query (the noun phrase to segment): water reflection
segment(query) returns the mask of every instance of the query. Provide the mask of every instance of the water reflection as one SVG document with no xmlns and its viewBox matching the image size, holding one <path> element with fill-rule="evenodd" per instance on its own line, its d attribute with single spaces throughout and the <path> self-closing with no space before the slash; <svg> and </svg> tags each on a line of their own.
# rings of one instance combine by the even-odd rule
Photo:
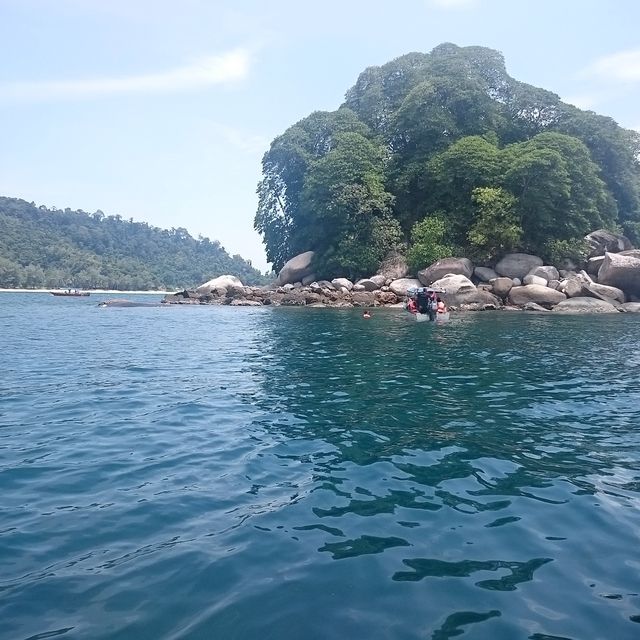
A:
<svg viewBox="0 0 640 640">
<path fill-rule="evenodd" d="M 467 625 L 499 616 L 506 604 L 502 598 L 488 614 L 473 613 L 474 590 L 502 592 L 528 591 L 526 598 L 509 602 L 510 616 L 538 616 L 526 611 L 533 601 L 556 616 L 593 598 L 586 575 L 596 584 L 610 581 L 630 588 L 636 579 L 623 570 L 610 571 L 594 555 L 617 547 L 612 563 L 623 568 L 640 518 L 626 507 L 640 505 L 640 434 L 634 426 L 639 418 L 640 378 L 625 353 L 640 351 L 640 339 L 631 318 L 612 319 L 479 314 L 466 316 L 440 327 L 409 323 L 400 313 L 380 312 L 364 324 L 355 312 L 276 310 L 263 324 L 263 350 L 272 366 L 256 360 L 251 369 L 263 381 L 247 401 L 257 403 L 271 418 L 265 428 L 286 438 L 312 443 L 322 452 L 310 458 L 312 488 L 305 501 L 306 521 L 296 530 L 328 534 L 317 550 L 341 561 L 384 556 L 389 579 L 396 583 L 419 583 L 452 578 L 465 584 L 449 592 L 470 610 L 452 614 L 431 637 L 444 638 L 464 633 Z M 562 604 L 548 595 L 561 583 L 574 592 Z M 498 578 L 474 578 L 481 572 L 503 573 Z M 620 336 L 625 335 L 627 349 L 620 351 Z M 500 633 L 498 623 L 493 637 L 512 637 Z"/>
</svg>

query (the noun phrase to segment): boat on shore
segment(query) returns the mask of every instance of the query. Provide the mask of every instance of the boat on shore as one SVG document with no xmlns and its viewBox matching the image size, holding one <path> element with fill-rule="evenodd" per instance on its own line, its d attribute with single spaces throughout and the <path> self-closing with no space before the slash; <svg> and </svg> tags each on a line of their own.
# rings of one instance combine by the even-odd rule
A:
<svg viewBox="0 0 640 640">
<path fill-rule="evenodd" d="M 60 290 L 50 291 L 49 293 L 54 296 L 59 297 L 85 297 L 90 296 L 90 292 L 86 291 L 83 291 L 75 289 L 68 289 L 64 290 Z"/>
</svg>

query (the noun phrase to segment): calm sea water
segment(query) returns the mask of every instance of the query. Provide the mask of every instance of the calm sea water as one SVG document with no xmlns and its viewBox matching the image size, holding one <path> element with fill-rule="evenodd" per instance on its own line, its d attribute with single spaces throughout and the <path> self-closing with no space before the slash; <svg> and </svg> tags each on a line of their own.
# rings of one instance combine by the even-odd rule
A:
<svg viewBox="0 0 640 640">
<path fill-rule="evenodd" d="M 0 294 L 0 638 L 5 639 L 348 639 L 636 639 L 640 637 L 640 315 L 580 317 L 491 313 L 454 316 L 448 325 L 416 324 L 398 310 L 382 310 L 366 321 L 354 310 L 195 307 L 98 309 L 99 297 L 59 300 L 47 294 Z"/>
</svg>

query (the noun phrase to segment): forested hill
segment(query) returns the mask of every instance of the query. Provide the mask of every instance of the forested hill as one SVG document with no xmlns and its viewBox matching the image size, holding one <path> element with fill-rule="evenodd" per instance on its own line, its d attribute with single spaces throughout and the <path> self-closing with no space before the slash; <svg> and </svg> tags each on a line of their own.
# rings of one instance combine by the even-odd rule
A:
<svg viewBox="0 0 640 640">
<path fill-rule="evenodd" d="M 191 287 L 222 274 L 236 275 L 245 284 L 261 284 L 267 279 L 238 255 L 230 256 L 218 242 L 207 238 L 195 239 L 183 228 L 165 230 L 116 216 L 105 216 L 101 211 L 91 214 L 80 211 L 49 209 L 19 199 L 0 197 L 0 288 L 72 287 L 135 290 L 169 289 Z"/>
<path fill-rule="evenodd" d="M 263 236 L 268 258 L 277 270 L 291 257 L 308 250 L 315 250 L 315 272 L 319 277 L 371 275 L 390 250 L 404 254 L 416 269 L 447 255 L 465 256 L 489 264 L 511 249 L 533 252 L 550 261 L 565 257 L 581 257 L 583 235 L 602 227 L 624 232 L 637 244 L 640 240 L 640 137 L 637 132 L 620 128 L 613 119 L 563 103 L 557 95 L 509 77 L 501 53 L 484 47 L 460 47 L 446 42 L 429 53 L 412 53 L 362 72 L 337 111 L 312 113 L 275 139 L 264 157 L 255 227 Z"/>
</svg>

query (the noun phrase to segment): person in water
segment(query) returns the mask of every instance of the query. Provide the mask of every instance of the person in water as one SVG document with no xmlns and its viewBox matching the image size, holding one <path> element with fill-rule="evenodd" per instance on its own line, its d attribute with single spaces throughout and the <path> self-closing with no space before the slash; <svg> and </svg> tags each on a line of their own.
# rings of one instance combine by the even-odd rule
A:
<svg viewBox="0 0 640 640">
<path fill-rule="evenodd" d="M 410 297 L 407 302 L 407 310 L 412 313 L 414 313 L 417 311 L 416 302 L 414 298 Z"/>
<path fill-rule="evenodd" d="M 371 315 L 369 311 L 367 310 L 365 310 L 363 314 L 363 318 L 366 319 L 371 318 Z"/>
<path fill-rule="evenodd" d="M 445 304 L 440 297 L 437 297 L 436 304 L 436 312 L 441 314 L 442 313 L 446 313 L 447 309 Z"/>
</svg>

